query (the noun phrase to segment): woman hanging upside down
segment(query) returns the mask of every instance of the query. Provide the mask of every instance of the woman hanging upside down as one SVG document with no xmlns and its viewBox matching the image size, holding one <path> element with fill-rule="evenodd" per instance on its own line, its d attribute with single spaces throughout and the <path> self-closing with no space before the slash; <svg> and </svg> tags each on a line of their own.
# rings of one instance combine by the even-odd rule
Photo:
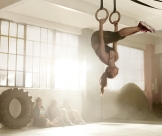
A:
<svg viewBox="0 0 162 136">
<path fill-rule="evenodd" d="M 106 87 L 107 83 L 107 78 L 113 78 L 118 74 L 118 70 L 120 70 L 116 67 L 115 63 L 118 59 L 119 58 L 117 50 L 117 41 L 123 39 L 127 36 L 134 34 L 141 31 L 144 32 L 148 32 L 155 33 L 155 29 L 150 26 L 144 22 L 139 22 L 138 26 L 124 28 L 118 31 L 118 23 L 114 23 L 115 28 L 115 32 L 107 31 L 103 31 L 103 24 L 105 23 L 105 19 L 100 19 L 99 22 L 99 31 L 94 32 L 91 38 L 91 44 L 96 54 L 102 62 L 108 66 L 105 70 L 105 71 L 100 78 L 101 92 L 102 95 L 104 92 L 104 87 Z M 113 47 L 111 48 L 106 44 L 113 43 Z"/>
</svg>

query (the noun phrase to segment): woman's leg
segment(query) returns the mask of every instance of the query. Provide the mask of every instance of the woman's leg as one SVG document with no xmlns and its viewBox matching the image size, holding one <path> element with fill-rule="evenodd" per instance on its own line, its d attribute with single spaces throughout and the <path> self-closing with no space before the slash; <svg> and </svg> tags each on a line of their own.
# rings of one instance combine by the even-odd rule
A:
<svg viewBox="0 0 162 136">
<path fill-rule="evenodd" d="M 83 121 L 83 120 L 81 116 L 77 110 L 75 110 L 75 113 L 77 117 L 79 120 L 80 121 L 84 122 Z"/>
<path fill-rule="evenodd" d="M 126 36 L 131 35 L 140 31 L 147 32 L 148 31 L 152 33 L 155 33 L 157 31 L 155 29 L 146 23 L 141 21 L 140 21 L 138 25 L 139 26 L 134 27 L 130 27 L 124 28 L 118 31 L 118 32 L 120 36 Z"/>
<path fill-rule="evenodd" d="M 52 122 L 48 120 L 46 122 L 46 126 L 49 127 L 57 127 L 57 125 L 56 125 Z"/>
<path fill-rule="evenodd" d="M 141 31 L 141 28 L 137 26 L 135 27 L 130 27 L 124 28 L 118 31 L 119 35 L 123 37 L 126 36 L 131 35 L 140 31 Z"/>
<path fill-rule="evenodd" d="M 66 122 L 72 123 L 67 112 L 65 111 L 64 110 L 64 115 Z"/>
<path fill-rule="evenodd" d="M 54 119 L 53 119 L 51 123 L 52 123 L 54 127 L 56 127 L 60 126 L 60 119 L 58 118 Z"/>
<path fill-rule="evenodd" d="M 61 109 L 60 112 L 60 118 L 62 123 L 66 123 L 65 122 L 64 110 Z"/>
<path fill-rule="evenodd" d="M 68 114 L 66 110 L 65 109 L 61 111 L 63 111 L 64 118 L 66 123 L 71 124 L 69 125 L 74 125 L 70 119 Z"/>
<path fill-rule="evenodd" d="M 75 110 L 70 111 L 72 112 L 73 121 L 74 123 L 78 123 L 82 122 L 81 115 L 80 117 L 79 113 Z"/>
</svg>

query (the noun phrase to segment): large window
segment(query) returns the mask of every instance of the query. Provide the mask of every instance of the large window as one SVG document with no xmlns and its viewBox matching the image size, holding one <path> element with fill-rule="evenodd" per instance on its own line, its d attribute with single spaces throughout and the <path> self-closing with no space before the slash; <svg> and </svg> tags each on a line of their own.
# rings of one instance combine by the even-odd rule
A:
<svg viewBox="0 0 162 136">
<path fill-rule="evenodd" d="M 143 90 L 145 89 L 144 74 L 144 51 L 142 50 L 132 48 L 124 46 L 118 45 L 119 60 L 116 63 L 117 67 L 119 68 L 119 72 L 117 76 L 113 79 L 108 79 L 108 90 L 118 90 L 123 86 L 128 83 L 134 83 L 138 86 Z"/>
<path fill-rule="evenodd" d="M 56 32 L 55 43 L 55 50 L 54 55 L 55 53 L 54 68 L 55 69 L 54 74 L 55 88 L 62 89 L 78 89 L 79 87 L 79 67 L 78 50 L 78 36 L 75 35 L 58 32 Z"/>
<path fill-rule="evenodd" d="M 78 47 L 78 36 L 70 34 L 55 31 L 44 28 L 34 26 L 26 25 L 15 23 L 9 21 L 1 20 L 0 23 L 1 30 L 0 33 L 0 63 L 1 61 L 0 68 L 0 86 L 26 87 L 33 88 L 51 88 L 51 87 L 59 89 L 79 89 L 79 74 L 80 66 L 79 68 Z"/>
<path fill-rule="evenodd" d="M 25 69 L 25 87 L 44 88 L 50 88 L 51 70 L 52 53 L 53 33 L 51 30 L 46 29 L 38 27 L 30 26 L 28 24 L 27 28 L 26 37 L 26 52 L 25 56 L 26 60 Z"/>
<path fill-rule="evenodd" d="M 24 64 L 23 66 L 24 60 L 24 25 L 19 24 L 11 22 L 5 21 L 1 21 L 1 25 L 0 40 L 0 63 L 1 61 L 0 68 L 0 85 L 3 86 L 23 86 L 24 78 L 23 79 Z"/>
</svg>

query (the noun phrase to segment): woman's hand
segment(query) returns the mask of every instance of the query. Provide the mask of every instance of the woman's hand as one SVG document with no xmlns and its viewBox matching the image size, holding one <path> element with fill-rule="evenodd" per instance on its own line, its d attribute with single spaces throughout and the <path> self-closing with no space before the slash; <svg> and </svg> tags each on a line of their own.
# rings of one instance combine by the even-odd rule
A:
<svg viewBox="0 0 162 136">
<path fill-rule="evenodd" d="M 118 22 L 116 21 L 114 21 L 114 26 L 117 27 L 118 27 Z"/>
<path fill-rule="evenodd" d="M 115 52 L 112 50 L 110 50 L 109 55 L 110 59 L 114 59 L 115 57 Z"/>
<path fill-rule="evenodd" d="M 99 23 L 103 25 L 106 21 L 105 19 L 101 19 L 100 18 Z"/>
</svg>

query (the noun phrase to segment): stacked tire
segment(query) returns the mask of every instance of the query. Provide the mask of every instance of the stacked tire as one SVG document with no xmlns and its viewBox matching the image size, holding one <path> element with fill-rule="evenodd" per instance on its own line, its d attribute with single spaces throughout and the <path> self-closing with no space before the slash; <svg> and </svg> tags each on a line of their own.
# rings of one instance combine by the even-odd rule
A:
<svg viewBox="0 0 162 136">
<path fill-rule="evenodd" d="M 0 96 L 0 123 L 4 124 L 3 125 L 12 129 L 16 129 L 24 127 L 29 123 L 30 123 L 32 118 L 33 118 L 33 107 L 34 103 L 32 101 L 32 96 L 29 95 L 28 92 L 27 92 L 22 89 L 15 88 L 13 89 L 9 89 L 3 92 L 2 93 Z M 10 104 L 13 99 L 17 99 L 21 105 L 21 112 L 17 118 L 14 118 L 10 113 L 9 108 Z"/>
</svg>

